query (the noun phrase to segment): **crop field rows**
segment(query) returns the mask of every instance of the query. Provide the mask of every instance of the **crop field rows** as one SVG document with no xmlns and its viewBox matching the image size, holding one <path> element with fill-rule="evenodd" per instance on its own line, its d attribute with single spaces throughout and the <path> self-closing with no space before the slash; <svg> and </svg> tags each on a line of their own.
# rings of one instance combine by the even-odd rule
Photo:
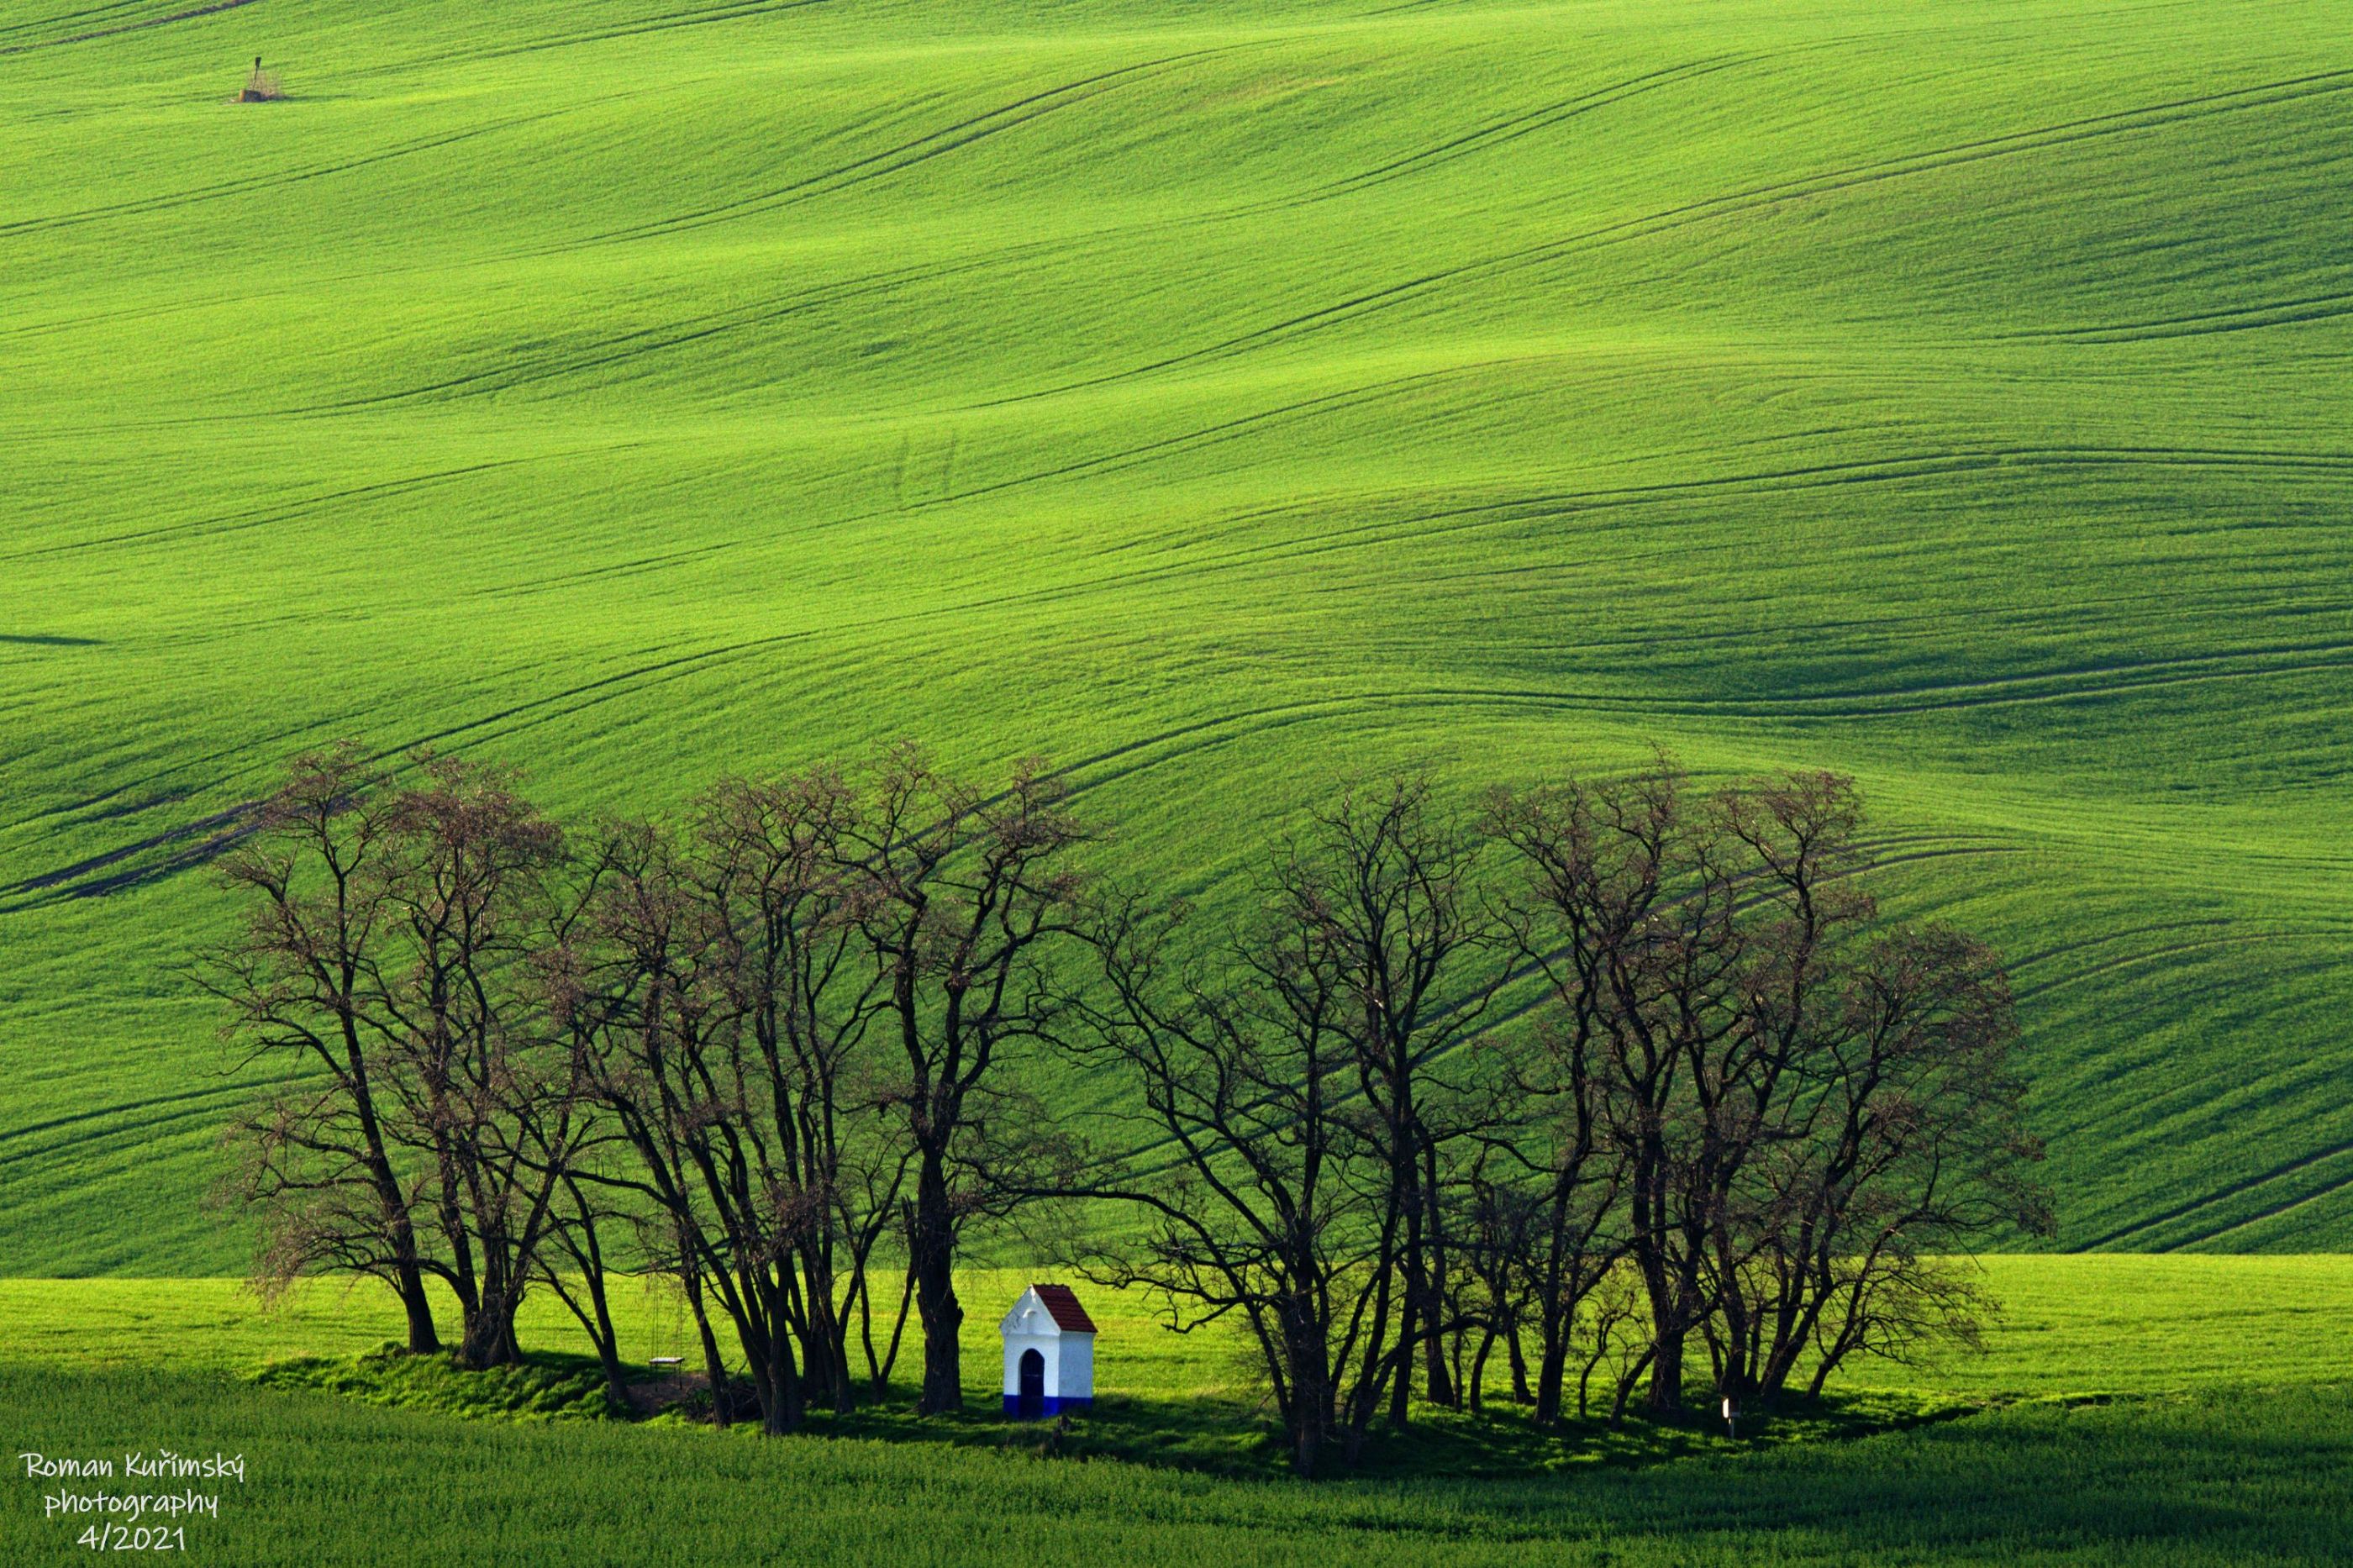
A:
<svg viewBox="0 0 2353 1568">
<path fill-rule="evenodd" d="M 227 918 L 202 859 L 293 748 L 346 733 L 517 763 L 565 814 L 670 810 L 718 772 L 786 766 L 916 735 L 959 766 L 1047 755 L 1142 875 L 1214 902 L 1236 899 L 1264 843 L 1340 780 L 1432 764 L 1464 789 L 1672 749 L 1703 771 L 1828 765 L 1862 781 L 1900 904 L 1982 931 L 2014 964 L 2065 1247 L 2269 1251 L 2353 1247 L 2353 1109 L 2342 1020 L 2352 992 L 2352 454 L 2346 415 L 2353 63 L 2335 6 L 2156 7 L 2042 0 L 1891 13 L 1871 5 L 102 5 L 38 0 L 0 21 L 9 176 L 0 240 L 0 1274 L 233 1272 L 244 1240 L 201 1204 L 239 1084 L 177 965 Z M 285 75 L 285 102 L 227 103 L 255 52 Z"/>
</svg>

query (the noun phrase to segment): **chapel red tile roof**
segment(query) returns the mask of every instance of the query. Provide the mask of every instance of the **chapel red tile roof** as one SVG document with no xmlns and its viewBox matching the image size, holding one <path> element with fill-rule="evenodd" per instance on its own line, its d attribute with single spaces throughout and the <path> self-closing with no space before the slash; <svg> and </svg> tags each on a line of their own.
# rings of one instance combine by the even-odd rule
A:
<svg viewBox="0 0 2353 1568">
<path fill-rule="evenodd" d="M 1033 1284 L 1030 1288 L 1038 1296 L 1058 1326 L 1064 1331 L 1094 1334 L 1098 1330 L 1069 1287 L 1056 1284 Z"/>
</svg>

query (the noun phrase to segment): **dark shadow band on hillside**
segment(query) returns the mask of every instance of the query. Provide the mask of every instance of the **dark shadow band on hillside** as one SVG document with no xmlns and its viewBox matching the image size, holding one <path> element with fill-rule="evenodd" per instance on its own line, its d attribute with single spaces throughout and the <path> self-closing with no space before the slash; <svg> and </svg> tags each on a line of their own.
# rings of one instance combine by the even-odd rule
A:
<svg viewBox="0 0 2353 1568">
<path fill-rule="evenodd" d="M 62 37 L 0 46 L 0 55 L 10 55 L 82 43 L 196 19 L 253 4 L 256 0 L 213 0 L 213 2 L 163 16 L 90 30 Z"/>
<path fill-rule="evenodd" d="M 55 635 L 23 634 L 0 634 L 0 645 L 74 647 L 104 646 L 100 639 Z"/>
<path fill-rule="evenodd" d="M 50 900 L 100 897 L 144 884 L 211 861 L 253 832 L 259 802 L 248 801 L 147 837 L 131 844 L 0 888 L 0 894 L 42 895 Z"/>
</svg>

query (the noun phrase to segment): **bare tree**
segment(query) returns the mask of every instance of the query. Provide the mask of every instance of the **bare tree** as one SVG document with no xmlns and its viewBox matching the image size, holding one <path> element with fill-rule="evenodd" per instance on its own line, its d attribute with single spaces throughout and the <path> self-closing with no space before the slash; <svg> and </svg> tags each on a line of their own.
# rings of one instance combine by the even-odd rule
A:
<svg viewBox="0 0 2353 1568">
<path fill-rule="evenodd" d="M 479 1367 L 520 1360 L 513 1323 L 553 1221 L 578 1098 L 564 1055 L 549 1052 L 530 957 L 549 941 L 557 900 L 552 881 L 565 854 L 562 831 L 520 795 L 510 772 L 422 752 L 414 761 L 421 779 L 390 798 L 381 871 L 384 925 L 375 960 L 364 966 L 359 1016 L 401 1107 L 388 1126 L 430 1174 L 429 1205 L 441 1241 L 425 1263 L 455 1294 L 462 1314 L 461 1361 Z"/>
<path fill-rule="evenodd" d="M 218 861 L 220 881 L 247 902 L 237 932 L 195 967 L 196 983 L 227 1005 L 224 1032 L 249 1063 L 269 1061 L 301 1075 L 234 1125 L 230 1137 L 241 1152 L 237 1194 L 258 1207 L 262 1227 L 258 1276 L 273 1291 L 314 1268 L 334 1269 L 381 1278 L 396 1292 L 406 1314 L 407 1348 L 416 1354 L 438 1350 L 415 1212 L 429 1175 L 414 1169 L 385 1129 L 379 1067 L 370 1049 L 362 1009 L 390 922 L 380 861 L 392 831 L 385 779 L 356 742 L 294 758 L 286 781 L 259 809 L 253 834 Z"/>
<path fill-rule="evenodd" d="M 1033 1103 L 1010 1092 L 1008 1054 L 1049 1037 L 1060 1005 L 1043 963 L 1072 935 L 1079 880 L 1071 854 L 1088 835 L 1064 806 L 1062 787 L 1035 764 L 1018 766 L 1005 790 L 987 795 L 937 771 L 913 748 L 898 748 L 872 773 L 860 815 L 839 835 L 840 866 L 862 882 L 856 922 L 881 986 L 881 1002 L 897 1067 L 884 1096 L 912 1145 L 913 1191 L 902 1201 L 905 1244 L 924 1342 L 924 1372 L 918 1408 L 926 1415 L 962 1406 L 959 1334 L 964 1313 L 953 1280 L 959 1239 L 968 1223 L 995 1215 L 1039 1182 L 1036 1173 L 999 1179 L 1000 1161 L 1028 1142 L 1018 1131 Z"/>
<path fill-rule="evenodd" d="M 861 805 L 841 774 L 823 769 L 776 781 L 723 780 L 702 802 L 694 832 L 696 893 L 711 918 L 718 980 L 740 1035 L 739 1098 L 762 1117 L 744 1140 L 772 1211 L 781 1218 L 773 1245 L 791 1249 L 801 1286 L 782 1305 L 803 1348 L 803 1376 L 811 1395 L 844 1412 L 853 1404 L 848 1325 L 864 1301 L 869 1261 L 895 1215 L 912 1151 L 881 1113 L 881 1072 L 867 1047 L 870 1029 L 882 1010 L 882 974 L 868 960 L 860 923 L 875 895 L 861 868 L 843 863 L 842 839 L 858 823 Z"/>
<path fill-rule="evenodd" d="M 1690 1161 L 1712 1147 L 1702 1095 L 1689 1081 L 1692 1062 L 1708 1060 L 1737 1026 L 1746 956 L 1742 878 L 1711 803 L 1694 800 L 1682 777 L 1664 768 L 1599 784 L 1577 781 L 1496 800 L 1489 816 L 1494 831 L 1518 849 L 1530 869 L 1530 900 L 1542 922 L 1523 924 L 1523 950 L 1539 955 L 1567 1033 L 1584 1038 L 1605 1134 L 1625 1171 L 1627 1249 L 1643 1281 L 1651 1315 L 1651 1405 L 1665 1410 L 1682 1402 L 1683 1346 L 1714 1306 L 1705 1290 L 1706 1218 L 1687 1206 Z"/>
<path fill-rule="evenodd" d="M 1902 1361 L 1936 1339 L 1973 1340 L 1988 1305 L 1952 1258 L 1989 1235 L 2050 1233 L 2049 1195 L 2027 1174 L 2042 1147 L 2024 1128 L 2024 1084 L 2012 1059 L 2018 1032 L 2007 979 L 1996 956 L 1981 943 L 1947 927 L 1894 927 L 1880 933 L 1838 966 L 1830 1017 L 1809 1060 L 1795 1136 L 1761 1175 L 1767 1189 L 1759 1239 L 1736 1289 L 1750 1303 L 1748 1345 L 1726 1350 L 1726 1363 L 1753 1368 L 1756 1391 L 1771 1399 L 1809 1360 L 1810 1395 L 1855 1352 Z"/>
<path fill-rule="evenodd" d="M 629 1408 L 630 1398 L 609 1291 L 617 1268 L 612 1244 L 643 1226 L 643 1212 L 616 1195 L 609 1184 L 584 1177 L 582 1173 L 602 1152 L 591 1140 L 574 1144 L 569 1163 L 559 1177 L 559 1198 L 550 1224 L 548 1244 L 537 1256 L 538 1279 L 559 1299 L 590 1341 L 605 1379 L 607 1396 L 617 1410 Z"/>
<path fill-rule="evenodd" d="M 1314 944 L 1314 961 L 1344 995 L 1358 1093 L 1370 1114 L 1390 1177 L 1385 1222 L 1394 1232 L 1383 1253 L 1397 1265 L 1394 1300 L 1384 1279 L 1376 1300 L 1377 1321 L 1396 1310 L 1399 1343 L 1423 1353 L 1427 1394 L 1433 1404 L 1452 1405 L 1457 1399 L 1445 1352 L 1448 1252 L 1444 1202 L 1449 1146 L 1476 1125 L 1461 1113 L 1476 1101 L 1439 1065 L 1479 1030 L 1502 973 L 1491 963 L 1497 937 L 1471 883 L 1482 844 L 1466 821 L 1434 803 L 1429 780 L 1409 777 L 1374 790 L 1350 790 L 1278 859 L 1273 879 L 1280 910 Z M 1390 1385 L 1389 1422 L 1401 1427 L 1408 1420 L 1409 1384 L 1402 1375 Z"/>
<path fill-rule="evenodd" d="M 1514 1110 L 1481 1133 L 1482 1151 L 1471 1173 L 1472 1226 L 1467 1252 L 1484 1300 L 1482 1316 L 1508 1347 L 1515 1397 L 1533 1405 L 1535 1423 L 1550 1427 L 1562 1418 L 1566 1379 L 1584 1304 L 1625 1256 L 1620 1207 L 1624 1191 L 1622 1153 L 1604 1134 L 1601 1081 L 1593 1071 L 1591 1030 L 1573 1018 L 1546 1019 L 1507 1068 L 1505 1084 Z M 1537 1349 L 1533 1388 L 1526 1373 L 1521 1332 L 1532 1327 Z"/>
<path fill-rule="evenodd" d="M 726 1418 L 728 1391 L 723 1363 L 709 1323 L 706 1302 L 715 1300 L 733 1325 L 769 1434 L 794 1430 L 801 1421 L 805 1389 L 794 1344 L 799 1282 L 794 1266 L 800 1230 L 812 1222 L 813 1204 L 778 1161 L 762 1058 L 730 995 L 732 954 L 675 839 L 650 826 L 626 826 L 610 832 L 597 853 L 603 867 L 592 942 L 575 965 L 564 1012 L 597 1101 L 635 1158 L 625 1164 L 581 1171 L 582 1179 L 632 1194 L 651 1212 L 642 1233 L 657 1266 L 672 1274 L 697 1318 L 720 1419 Z"/>
<path fill-rule="evenodd" d="M 200 968 L 202 983 L 230 1005 L 229 1034 L 257 1054 L 284 1054 L 323 1070 L 239 1123 L 245 1194 L 265 1215 L 263 1273 L 277 1282 L 318 1268 L 378 1274 L 393 1282 L 408 1313 L 411 1349 L 439 1348 L 424 1286 L 438 1278 L 453 1290 L 462 1315 L 459 1358 L 477 1366 L 516 1360 L 513 1320 L 547 1233 L 575 1101 L 560 1053 L 551 1056 L 528 961 L 558 918 L 552 879 L 564 857 L 563 835 L 517 793 L 510 774 L 420 752 L 410 760 L 417 781 L 398 786 L 353 742 L 295 760 L 288 782 L 263 810 L 259 832 L 223 858 L 223 879 L 250 900 L 242 933 Z"/>
<path fill-rule="evenodd" d="M 1336 1443 L 1342 1464 L 1355 1464 L 1370 1424 L 1384 1407 L 1399 1426 L 1418 1352 L 1438 1399 L 1452 1399 L 1445 1195 L 1475 1099 L 1438 1064 L 1475 1032 L 1496 978 L 1480 960 L 1493 945 L 1468 884 L 1478 847 L 1460 821 L 1432 806 L 1427 782 L 1409 779 L 1376 792 L 1349 794 L 1275 858 L 1261 885 L 1258 913 L 1206 957 L 1182 963 L 1171 946 L 1188 918 L 1131 895 L 1105 900 L 1089 927 L 1104 984 L 1082 1010 L 1082 1054 L 1124 1064 L 1142 1098 L 1141 1121 L 1165 1163 L 1152 1169 L 1129 1160 L 1092 1190 L 1145 1205 L 1156 1226 L 1141 1258 L 1093 1258 L 1096 1277 L 1145 1285 L 1161 1295 L 1180 1329 L 1240 1313 L 1257 1342 L 1299 1473 L 1314 1474 Z"/>
<path fill-rule="evenodd" d="M 1855 1347 L 1964 1325 L 1975 1303 L 1921 1258 L 1923 1245 L 1957 1246 L 2000 1226 L 2039 1224 L 2043 1205 L 2019 1169 L 2040 1151 L 2021 1127 L 2021 1088 L 2007 1059 L 2016 1032 L 1999 965 L 1983 947 L 1946 932 L 1887 929 L 1857 879 L 1869 867 L 1852 781 L 1802 773 L 1700 794 L 1664 763 L 1639 775 L 1497 796 L 1489 821 L 1524 857 L 1530 886 L 1519 917 L 1520 945 L 1547 976 L 1556 1031 L 1584 1055 L 1595 1121 L 1625 1180 L 1624 1248 L 1643 1285 L 1651 1328 L 1643 1357 L 1655 1409 L 1680 1404 L 1689 1338 L 1704 1338 L 1719 1392 L 1736 1400 L 1778 1392 L 1809 1349 L 1831 1367 Z"/>
<path fill-rule="evenodd" d="M 1113 1113 L 1131 1124 L 1144 1151 L 1100 1177 L 1095 1194 L 1142 1205 L 1155 1218 L 1140 1247 L 1098 1250 L 1086 1270 L 1102 1282 L 1145 1287 L 1166 1303 L 1171 1328 L 1186 1332 L 1237 1315 L 1251 1332 L 1299 1476 L 1318 1475 L 1335 1447 L 1342 1464 L 1353 1464 L 1390 1381 L 1409 1375 L 1411 1344 L 1400 1342 L 1387 1305 L 1395 1287 L 1397 1222 L 1389 1163 L 1354 1089 L 1357 1058 L 1346 994 L 1314 931 L 1275 909 L 1206 961 L 1180 964 L 1170 947 L 1187 912 L 1155 913 L 1136 898 L 1109 900 L 1094 931 L 1106 984 L 1080 1050 L 1088 1061 L 1123 1066 L 1135 1089 L 1134 1110 Z"/>
<path fill-rule="evenodd" d="M 1525 1352 L 1524 1331 L 1532 1308 L 1529 1260 L 1534 1253 L 1532 1232 L 1539 1217 L 1534 1195 L 1519 1184 L 1493 1176 L 1482 1159 L 1471 1171 L 1462 1214 L 1455 1225 L 1457 1267 L 1450 1306 L 1454 1321 L 1480 1336 L 1462 1385 L 1471 1409 L 1483 1410 L 1489 1356 L 1499 1342 L 1505 1348 L 1514 1403 L 1529 1404 L 1534 1400 Z"/>
</svg>

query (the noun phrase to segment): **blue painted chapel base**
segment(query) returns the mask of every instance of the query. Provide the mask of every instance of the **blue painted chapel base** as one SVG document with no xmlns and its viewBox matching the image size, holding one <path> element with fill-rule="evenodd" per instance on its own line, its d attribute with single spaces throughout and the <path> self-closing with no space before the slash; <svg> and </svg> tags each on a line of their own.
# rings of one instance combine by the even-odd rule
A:
<svg viewBox="0 0 2353 1568">
<path fill-rule="evenodd" d="M 1084 1414 L 1092 1409 L 1092 1397 L 1068 1397 L 1046 1396 L 1041 1399 L 1039 1411 L 1036 1418 L 1048 1418 L 1062 1414 Z M 1023 1418 L 1020 1395 L 1009 1394 L 1004 1395 L 1004 1415 L 1009 1417 Z"/>
</svg>

